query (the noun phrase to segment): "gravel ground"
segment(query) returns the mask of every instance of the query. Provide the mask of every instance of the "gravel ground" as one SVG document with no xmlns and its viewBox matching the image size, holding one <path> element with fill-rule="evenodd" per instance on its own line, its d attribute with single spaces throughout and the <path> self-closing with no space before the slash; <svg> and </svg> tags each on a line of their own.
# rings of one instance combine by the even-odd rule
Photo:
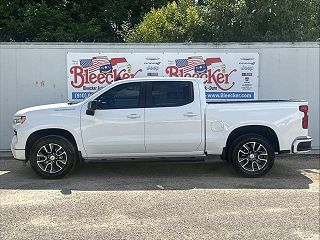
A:
<svg viewBox="0 0 320 240">
<path fill-rule="evenodd" d="M 252 179 L 239 177 L 228 165 L 219 160 L 208 163 L 129 163 L 95 164 L 85 165 L 77 169 L 72 175 L 60 180 L 44 180 L 34 175 L 29 166 L 25 167 L 18 161 L 7 159 L 0 160 L 0 239 L 150 239 L 291 239 L 319 239 L 319 155 L 297 155 L 293 156 L 278 157 L 271 172 L 262 178 Z"/>
</svg>

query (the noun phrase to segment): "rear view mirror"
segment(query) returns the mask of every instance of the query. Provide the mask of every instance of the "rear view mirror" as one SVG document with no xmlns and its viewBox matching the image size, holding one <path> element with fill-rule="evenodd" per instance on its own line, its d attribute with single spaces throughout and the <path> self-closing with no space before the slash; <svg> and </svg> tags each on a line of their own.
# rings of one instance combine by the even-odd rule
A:
<svg viewBox="0 0 320 240">
<path fill-rule="evenodd" d="M 98 104 L 97 100 L 92 100 L 94 101 L 90 101 L 88 104 L 88 107 L 86 111 L 86 114 L 89 115 L 93 116 L 96 109 L 98 109 Z"/>
</svg>

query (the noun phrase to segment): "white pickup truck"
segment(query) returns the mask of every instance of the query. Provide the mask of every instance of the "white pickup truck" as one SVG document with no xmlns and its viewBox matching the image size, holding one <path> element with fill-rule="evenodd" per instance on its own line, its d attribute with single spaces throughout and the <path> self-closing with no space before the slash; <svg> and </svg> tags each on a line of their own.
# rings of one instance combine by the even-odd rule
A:
<svg viewBox="0 0 320 240">
<path fill-rule="evenodd" d="M 274 163 L 275 153 L 292 153 L 305 152 L 311 149 L 311 139 L 308 135 L 308 103 L 304 101 L 281 101 L 211 102 L 206 101 L 205 90 L 201 79 L 185 78 L 142 78 L 118 81 L 97 92 L 80 103 L 74 104 L 67 103 L 38 106 L 20 110 L 14 116 L 13 123 L 14 135 L 11 146 L 12 152 L 15 158 L 20 160 L 29 161 L 32 168 L 38 175 L 47 178 L 59 178 L 70 172 L 79 161 L 101 161 L 145 159 L 146 161 L 157 160 L 206 160 L 211 155 L 220 155 L 223 160 L 229 161 L 239 173 L 247 177 L 255 177 L 262 176 L 270 170 Z"/>
</svg>

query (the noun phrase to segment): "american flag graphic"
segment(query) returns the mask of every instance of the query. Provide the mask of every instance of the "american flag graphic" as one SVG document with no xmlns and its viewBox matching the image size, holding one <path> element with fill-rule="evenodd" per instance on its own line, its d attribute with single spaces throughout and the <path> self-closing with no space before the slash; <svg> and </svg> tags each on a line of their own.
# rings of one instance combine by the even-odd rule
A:
<svg viewBox="0 0 320 240">
<path fill-rule="evenodd" d="M 187 72 L 194 71 L 195 67 L 199 65 L 205 64 L 204 60 L 203 60 L 202 56 L 192 56 L 194 57 L 189 57 L 186 59 L 176 59 L 175 62 L 176 66 L 180 69 L 183 69 L 184 72 Z"/>
<path fill-rule="evenodd" d="M 98 57 L 93 57 L 90 59 L 80 59 L 80 65 L 81 67 L 89 70 L 89 73 L 95 72 L 95 71 L 99 70 L 101 66 L 107 65 L 111 63 L 110 62 L 109 59 L 105 56 L 96 56 Z"/>
</svg>

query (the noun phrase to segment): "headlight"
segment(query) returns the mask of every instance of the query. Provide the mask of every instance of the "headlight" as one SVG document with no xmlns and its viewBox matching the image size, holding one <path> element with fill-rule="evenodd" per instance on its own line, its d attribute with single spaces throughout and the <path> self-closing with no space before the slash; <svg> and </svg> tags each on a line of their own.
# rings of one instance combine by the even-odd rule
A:
<svg viewBox="0 0 320 240">
<path fill-rule="evenodd" d="M 15 125 L 24 123 L 26 120 L 26 116 L 14 116 L 13 120 L 13 124 L 15 124 Z"/>
</svg>

